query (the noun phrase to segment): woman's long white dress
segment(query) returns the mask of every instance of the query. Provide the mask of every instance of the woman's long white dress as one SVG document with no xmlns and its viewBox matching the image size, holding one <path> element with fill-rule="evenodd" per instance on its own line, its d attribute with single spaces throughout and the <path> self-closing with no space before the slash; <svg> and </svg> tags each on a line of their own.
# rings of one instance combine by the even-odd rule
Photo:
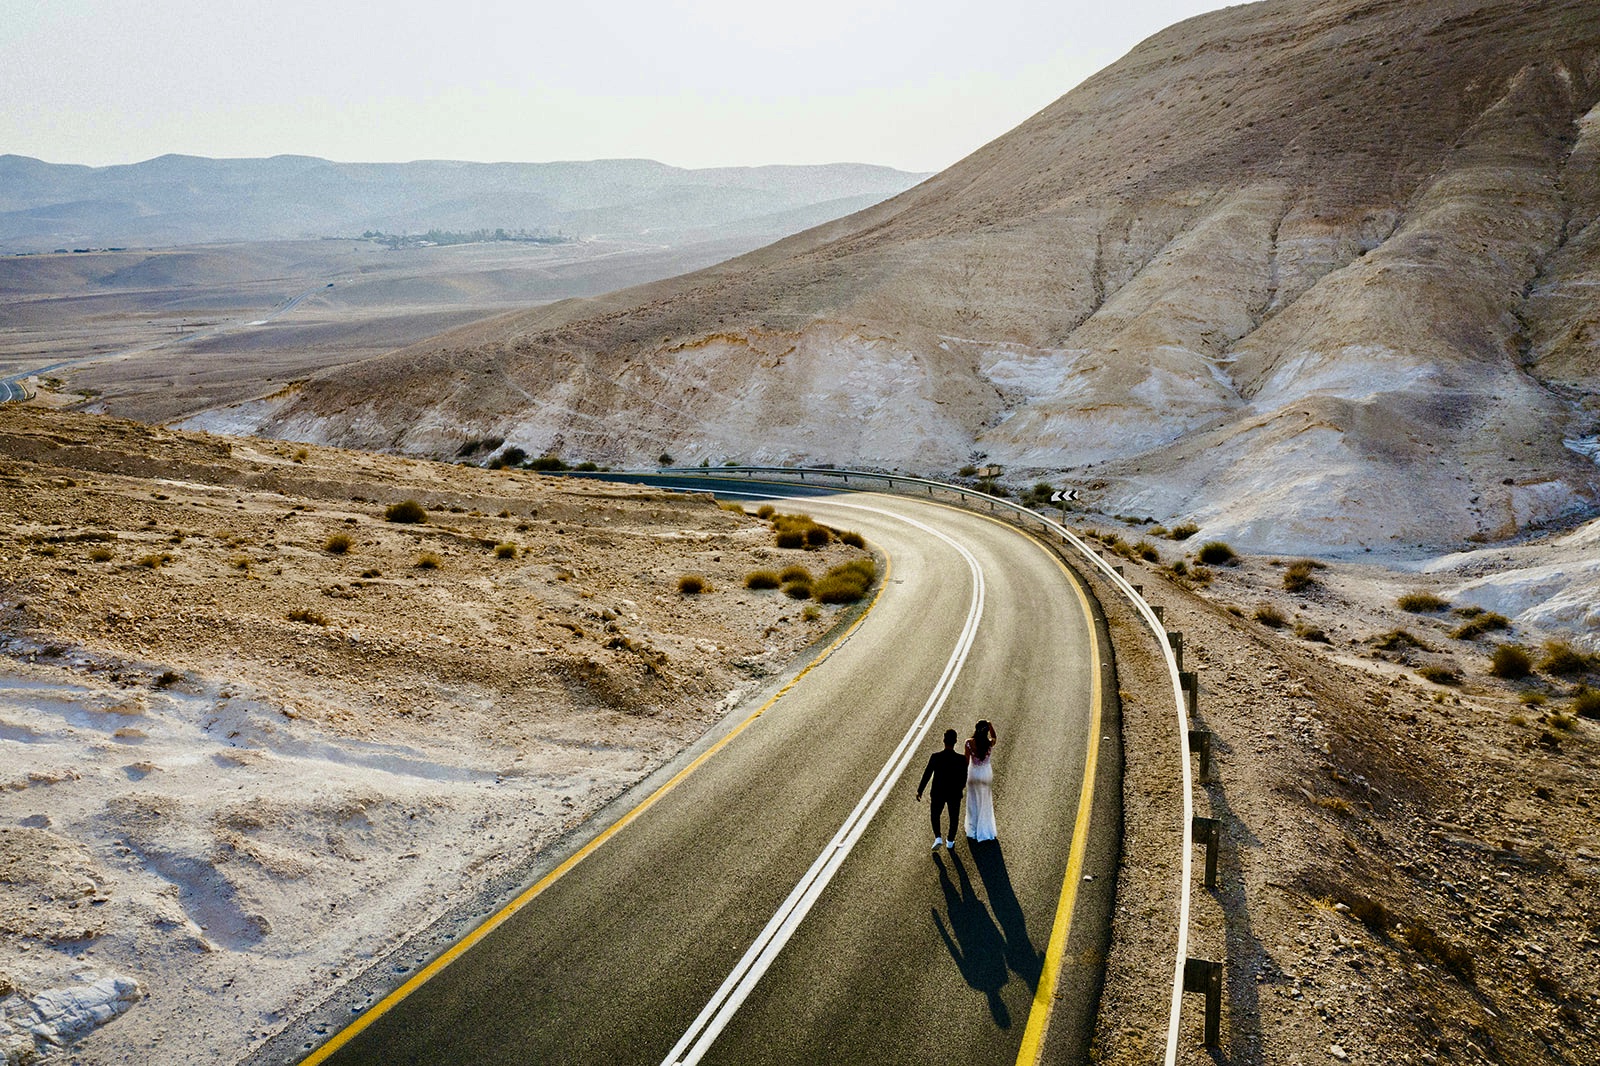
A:
<svg viewBox="0 0 1600 1066">
<path fill-rule="evenodd" d="M 987 757 L 980 761 L 969 759 L 966 792 L 965 819 L 965 832 L 968 841 L 988 841 L 997 839 L 993 802 L 993 748 Z"/>
</svg>

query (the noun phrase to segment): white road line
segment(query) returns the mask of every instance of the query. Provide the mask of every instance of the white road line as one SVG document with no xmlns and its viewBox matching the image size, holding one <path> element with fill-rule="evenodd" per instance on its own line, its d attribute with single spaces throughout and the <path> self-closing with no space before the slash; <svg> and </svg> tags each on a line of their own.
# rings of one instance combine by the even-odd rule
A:
<svg viewBox="0 0 1600 1066">
<path fill-rule="evenodd" d="M 664 1061 L 663 1066 L 691 1066 L 699 1062 L 774 961 L 844 861 L 904 771 L 926 731 L 943 706 L 967 658 L 979 626 L 985 599 L 984 574 L 975 556 L 949 536 L 914 519 L 872 507 L 829 500 L 829 504 L 873 512 L 913 526 L 949 544 L 966 560 L 973 579 L 973 596 L 966 621 L 944 671 L 918 715 L 870 787 L 827 846 L 805 874 Z"/>
</svg>

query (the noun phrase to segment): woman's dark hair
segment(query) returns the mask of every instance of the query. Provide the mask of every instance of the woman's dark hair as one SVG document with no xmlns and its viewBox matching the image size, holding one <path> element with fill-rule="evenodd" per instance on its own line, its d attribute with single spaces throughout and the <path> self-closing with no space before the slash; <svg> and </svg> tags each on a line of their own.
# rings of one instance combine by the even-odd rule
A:
<svg viewBox="0 0 1600 1066">
<path fill-rule="evenodd" d="M 981 720 L 976 724 L 972 739 L 974 759 L 981 761 L 987 757 L 992 745 L 990 736 L 991 726 L 987 720 Z"/>
</svg>

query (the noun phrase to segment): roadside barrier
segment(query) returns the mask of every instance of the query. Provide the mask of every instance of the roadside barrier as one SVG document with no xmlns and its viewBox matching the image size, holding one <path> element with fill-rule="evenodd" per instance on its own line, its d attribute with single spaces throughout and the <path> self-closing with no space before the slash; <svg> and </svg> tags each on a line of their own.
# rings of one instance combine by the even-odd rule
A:
<svg viewBox="0 0 1600 1066">
<path fill-rule="evenodd" d="M 1190 720 L 1198 704 L 1198 676 L 1182 669 L 1183 633 L 1165 629 L 1163 609 L 1144 601 L 1141 587 L 1128 582 L 1121 566 L 1108 563 L 1095 549 L 1059 522 L 1026 507 L 976 489 L 911 476 L 832 468 L 742 467 L 659 468 L 653 475 L 678 479 L 687 478 L 795 481 L 807 485 L 841 484 L 856 489 L 951 498 L 972 508 L 985 503 L 989 512 L 1006 511 L 1065 543 L 1127 599 L 1152 633 L 1163 654 L 1172 687 L 1183 788 L 1181 872 L 1175 957 L 1164 1066 L 1176 1066 L 1183 993 L 1193 992 L 1205 995 L 1203 1043 L 1207 1048 L 1219 1046 L 1223 963 L 1187 956 L 1194 846 L 1199 843 L 1206 845 L 1205 888 L 1214 888 L 1221 826 L 1217 819 L 1195 817 L 1193 798 L 1194 779 L 1190 767 L 1191 751 L 1199 755 L 1199 780 L 1210 780 L 1211 733 L 1191 727 Z"/>
</svg>

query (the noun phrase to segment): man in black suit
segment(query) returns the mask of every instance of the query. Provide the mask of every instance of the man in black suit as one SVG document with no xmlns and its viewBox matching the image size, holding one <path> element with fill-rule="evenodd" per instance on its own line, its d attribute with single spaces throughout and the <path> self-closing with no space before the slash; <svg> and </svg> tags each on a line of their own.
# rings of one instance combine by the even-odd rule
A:
<svg viewBox="0 0 1600 1066">
<path fill-rule="evenodd" d="M 953 849 L 961 802 L 967 775 L 967 758 L 953 749 L 959 736 L 954 729 L 947 729 L 944 735 L 944 748 L 931 754 L 917 790 L 917 800 L 921 800 L 924 790 L 932 778 L 931 805 L 931 820 L 934 833 L 933 850 L 937 850 L 942 844 L 948 849 Z M 940 814 L 947 807 L 949 811 L 948 819 L 949 829 L 948 837 L 940 835 Z"/>
</svg>

